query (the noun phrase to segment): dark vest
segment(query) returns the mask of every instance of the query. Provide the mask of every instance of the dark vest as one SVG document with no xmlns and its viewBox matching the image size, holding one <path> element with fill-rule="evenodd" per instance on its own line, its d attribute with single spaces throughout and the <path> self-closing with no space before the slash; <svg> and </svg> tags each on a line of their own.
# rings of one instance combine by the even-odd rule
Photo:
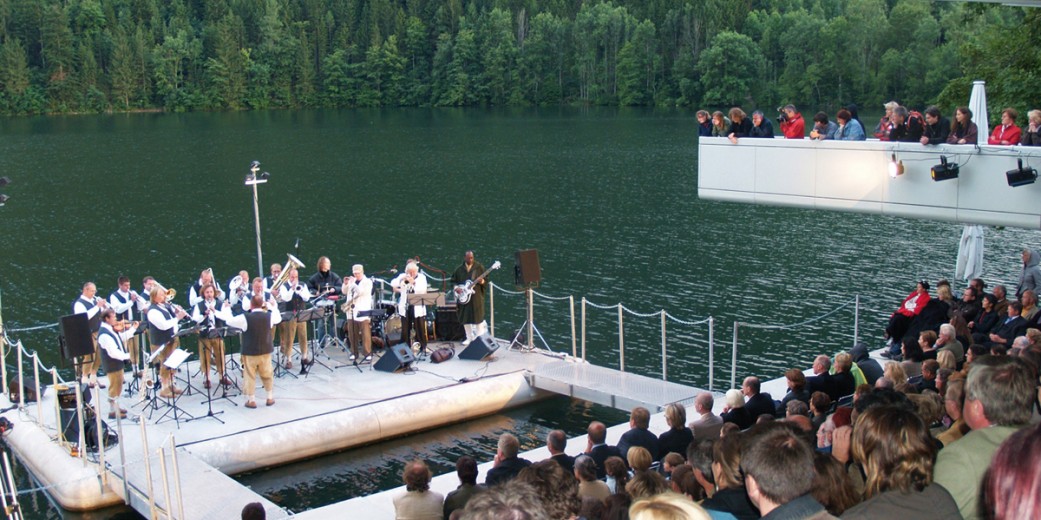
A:
<svg viewBox="0 0 1041 520">
<path fill-rule="evenodd" d="M 132 305 L 128 310 L 121 313 L 117 313 L 116 317 L 119 320 L 130 320 L 131 318 L 130 314 L 131 314 L 133 307 Z M 114 292 L 110 295 L 120 302 L 121 305 L 127 303 L 127 299 L 122 296 L 118 291 Z"/>
<path fill-rule="evenodd" d="M 225 322 L 219 319 L 215 316 L 211 316 L 212 320 L 204 318 L 204 319 L 201 323 L 203 333 L 208 332 L 215 328 L 220 328 L 225 326 Z M 195 306 L 199 313 L 205 317 L 207 308 L 205 299 Z M 220 310 L 223 305 L 223 301 L 219 298 L 214 298 L 215 306 L 214 311 Z M 204 333 L 201 337 L 207 337 Z"/>
<path fill-rule="evenodd" d="M 101 311 L 95 313 L 94 317 L 90 318 L 88 322 L 92 333 L 96 333 L 99 331 L 101 320 Z M 84 299 L 81 295 L 73 304 L 73 313 L 75 313 L 75 303 L 78 302 L 82 303 L 88 312 L 96 306 L 94 302 Z"/>
<path fill-rule="evenodd" d="M 272 353 L 274 349 L 272 329 L 270 323 L 271 319 L 270 312 L 266 311 L 262 312 L 255 312 L 251 311 L 244 315 L 247 323 L 247 328 L 243 333 L 241 342 L 242 346 L 241 351 L 242 355 L 258 356 Z"/>
<path fill-rule="evenodd" d="M 148 319 L 148 330 L 150 343 L 154 346 L 158 347 L 163 346 L 170 342 L 174 337 L 174 333 L 173 328 L 166 330 L 162 330 L 157 327 Z M 173 316 L 167 309 L 165 305 L 153 305 L 149 311 L 154 310 L 160 312 L 165 319 L 171 319 Z"/>
<path fill-rule="evenodd" d="M 118 371 L 123 371 L 124 367 L 123 361 L 112 358 L 104 348 L 99 348 L 102 360 L 102 365 L 106 373 Z M 126 348 L 118 333 L 105 328 L 99 328 L 99 338 L 103 335 L 112 338 L 121 349 L 125 351 Z"/>
<path fill-rule="evenodd" d="M 295 292 L 295 287 L 290 288 L 287 283 L 282 290 L 294 290 L 293 295 L 290 301 L 285 303 L 285 309 L 279 309 L 282 310 L 293 311 L 294 313 L 302 311 L 307 308 L 307 302 L 303 300 L 298 293 Z"/>
</svg>

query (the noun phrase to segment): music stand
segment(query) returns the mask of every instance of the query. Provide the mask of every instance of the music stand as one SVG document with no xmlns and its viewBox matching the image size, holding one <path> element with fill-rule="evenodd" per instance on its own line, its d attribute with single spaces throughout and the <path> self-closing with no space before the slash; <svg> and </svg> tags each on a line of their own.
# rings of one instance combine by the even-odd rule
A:
<svg viewBox="0 0 1041 520">
<path fill-rule="evenodd" d="M 141 355 L 147 347 L 147 326 L 145 322 L 142 322 L 143 327 L 141 327 L 135 332 L 134 336 L 142 336 L 137 338 L 138 346 L 138 353 L 137 357 L 131 356 L 131 362 L 132 378 L 127 382 L 126 393 L 127 398 L 131 397 L 142 390 L 142 384 L 141 380 L 143 371 L 141 365 Z"/>
<path fill-rule="evenodd" d="M 296 317 L 297 321 L 309 322 L 322 320 L 327 336 L 328 334 L 326 317 L 331 314 L 328 309 L 332 306 L 316 306 L 297 312 Z M 310 366 L 316 363 L 322 366 L 328 370 L 333 372 L 333 368 L 324 363 L 317 358 L 317 354 L 320 347 L 322 348 L 321 354 L 331 361 L 333 360 L 324 352 L 324 342 L 320 345 L 316 338 L 311 353 L 311 358 L 308 362 L 301 357 L 301 365 L 306 364 L 305 380 L 310 372 Z M 317 336 L 317 325 L 316 328 L 316 334 Z"/>
<path fill-rule="evenodd" d="M 220 386 L 222 391 L 220 396 L 214 398 L 218 399 L 224 399 L 236 406 L 239 405 L 229 397 L 228 392 L 229 388 L 233 387 L 241 393 L 241 389 L 239 387 L 236 379 L 230 376 L 230 363 L 225 360 L 224 365 L 224 372 L 223 377 L 226 377 L 231 383 L 231 385 L 225 386 L 222 381 L 218 381 L 218 385 Z M 222 340 L 226 357 L 228 354 L 228 342 L 225 340 L 228 335 L 240 335 L 242 331 L 232 327 L 225 326 L 213 329 Z M 236 362 L 235 366 L 240 366 Z"/>
<path fill-rule="evenodd" d="M 286 375 L 288 375 L 297 380 L 297 375 L 286 369 L 285 364 L 286 360 L 283 354 L 282 355 L 284 345 L 279 345 L 275 355 L 275 364 L 274 377 L 280 378 Z M 279 311 L 281 318 L 280 326 L 284 323 L 291 321 L 296 313 L 293 311 Z M 301 355 L 301 365 L 305 365 L 306 361 Z M 292 351 L 292 345 L 290 345 L 290 350 Z M 291 353 L 290 354 L 290 361 L 292 353 Z"/>
<path fill-rule="evenodd" d="M 180 416 L 187 416 L 187 420 L 195 419 L 194 416 L 180 408 L 177 403 L 181 396 L 174 391 L 172 398 L 168 398 L 170 407 L 156 420 L 156 424 L 159 424 L 172 413 L 172 418 L 175 422 L 177 429 L 179 429 Z M 162 364 L 171 370 L 177 370 L 192 354 L 177 347 Z"/>
<path fill-rule="evenodd" d="M 194 334 L 198 334 L 204 327 L 201 325 L 196 325 L 178 331 L 175 336 L 179 338 Z M 192 391 L 194 390 L 198 392 L 191 383 L 191 375 L 189 370 L 186 370 L 186 377 L 180 380 L 185 383 L 186 389 L 185 393 L 188 395 L 192 395 Z M 181 369 L 177 369 L 172 372 L 171 384 L 174 379 L 178 379 L 178 375 Z"/>
<path fill-rule="evenodd" d="M 158 391 L 161 385 L 159 365 L 155 362 L 163 350 L 162 346 L 150 354 L 147 359 L 146 363 L 152 370 L 153 376 L 152 380 L 154 384 L 145 386 L 145 396 L 139 404 L 144 404 L 150 408 L 148 418 L 150 421 L 154 412 L 158 410 L 159 398 Z"/>
<path fill-rule="evenodd" d="M 445 293 L 441 292 L 429 292 L 422 294 L 408 293 L 406 301 L 407 305 L 406 312 L 411 312 L 411 308 L 419 305 L 430 306 L 445 306 Z M 426 347 L 420 349 L 419 357 L 422 358 L 426 355 Z M 428 330 L 423 330 L 422 333 L 429 343 Z M 426 320 L 427 316 L 424 316 L 424 329 L 426 326 Z M 410 332 L 410 338 L 412 335 L 410 330 Z M 405 321 L 403 316 L 403 322 Z M 412 323 L 415 324 L 414 320 Z"/>
</svg>

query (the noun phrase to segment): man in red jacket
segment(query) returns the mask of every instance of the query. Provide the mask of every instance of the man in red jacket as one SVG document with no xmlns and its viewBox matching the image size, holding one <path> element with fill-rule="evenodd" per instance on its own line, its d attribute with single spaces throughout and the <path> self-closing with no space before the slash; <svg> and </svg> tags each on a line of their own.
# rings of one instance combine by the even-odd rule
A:
<svg viewBox="0 0 1041 520">
<path fill-rule="evenodd" d="M 794 105 L 789 104 L 783 107 L 780 125 L 785 138 L 792 139 L 805 139 L 805 123 L 803 118 Z"/>
</svg>

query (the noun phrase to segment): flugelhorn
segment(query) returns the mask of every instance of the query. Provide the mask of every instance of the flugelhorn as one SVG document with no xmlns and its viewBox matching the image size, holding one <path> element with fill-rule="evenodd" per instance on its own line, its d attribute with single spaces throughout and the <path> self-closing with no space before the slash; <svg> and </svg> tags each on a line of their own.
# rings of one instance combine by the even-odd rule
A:
<svg viewBox="0 0 1041 520">
<path fill-rule="evenodd" d="M 284 268 L 276 279 L 272 282 L 271 289 L 273 291 L 282 286 L 288 279 L 291 271 L 304 267 L 304 263 L 291 254 L 287 254 L 287 260 Z"/>
</svg>

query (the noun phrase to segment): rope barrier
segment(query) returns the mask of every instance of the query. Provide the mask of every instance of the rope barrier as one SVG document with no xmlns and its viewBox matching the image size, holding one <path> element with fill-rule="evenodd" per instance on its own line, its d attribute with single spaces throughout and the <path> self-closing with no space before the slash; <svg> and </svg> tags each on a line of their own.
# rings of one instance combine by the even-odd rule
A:
<svg viewBox="0 0 1041 520">
<path fill-rule="evenodd" d="M 671 320 L 678 323 L 685 325 L 692 326 L 708 323 L 712 318 L 706 318 L 701 320 L 693 321 L 687 321 L 677 318 L 666 311 L 666 317 Z"/>
<path fill-rule="evenodd" d="M 661 311 L 654 312 L 650 313 L 640 313 L 632 310 L 622 305 L 622 309 L 629 314 L 637 317 L 641 317 L 645 318 L 650 317 L 656 317 L 661 315 Z"/>
<path fill-rule="evenodd" d="M 799 323 L 786 325 L 760 325 L 742 322 L 738 322 L 742 328 L 765 329 L 788 329 L 800 327 L 823 319 L 834 314 L 843 309 L 855 303 L 855 300 L 853 300 L 841 305 L 830 311 L 822 315 Z"/>
<path fill-rule="evenodd" d="M 500 291 L 507 294 L 516 295 L 521 295 L 525 294 L 525 291 L 514 291 L 506 289 L 493 282 L 490 284 L 493 285 L 497 291 Z"/>
<path fill-rule="evenodd" d="M 561 301 L 568 300 L 572 297 L 569 296 L 559 297 L 548 296 L 533 290 L 532 292 L 533 294 L 549 300 L 557 301 Z"/>
<path fill-rule="evenodd" d="M 19 328 L 11 329 L 7 329 L 7 332 L 25 332 L 45 329 L 58 327 L 59 323 L 53 323 L 51 324 L 38 325 L 36 326 Z"/>
</svg>

